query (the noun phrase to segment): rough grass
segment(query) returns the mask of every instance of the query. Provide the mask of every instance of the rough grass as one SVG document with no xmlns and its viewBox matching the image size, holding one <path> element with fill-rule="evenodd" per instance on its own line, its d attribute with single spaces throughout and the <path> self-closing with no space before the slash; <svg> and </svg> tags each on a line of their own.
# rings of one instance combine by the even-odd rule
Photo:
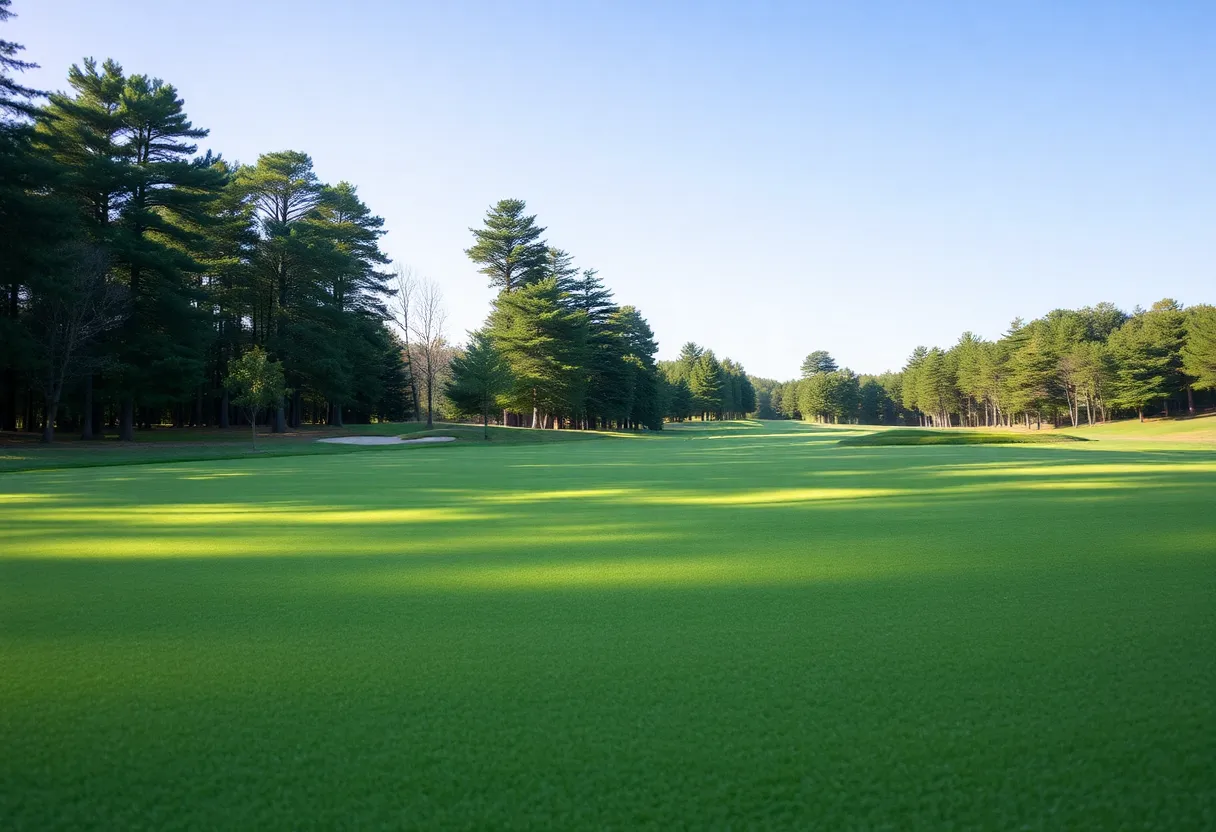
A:
<svg viewBox="0 0 1216 832">
<path fill-rule="evenodd" d="M 1202 450 L 1139 452 L 1109 442 L 1041 447 L 913 447 L 883 452 L 835 446 L 840 432 L 770 423 L 694 427 L 667 438 L 529 445 L 455 443 L 413 449 L 20 473 L 0 477 L 0 823 L 11 830 L 154 828 L 757 828 L 1211 828 L 1216 821 L 1210 764 L 1216 753 L 1216 511 L 1216 455 Z"/>
<path fill-rule="evenodd" d="M 913 428 L 909 429 L 894 429 L 848 436 L 840 440 L 841 445 L 859 447 L 936 445 L 991 445 L 1067 443 L 1086 440 L 1082 437 L 1053 432 L 1041 433 L 1019 433 L 988 431 L 973 431 L 961 429 L 938 430 Z"/>
</svg>

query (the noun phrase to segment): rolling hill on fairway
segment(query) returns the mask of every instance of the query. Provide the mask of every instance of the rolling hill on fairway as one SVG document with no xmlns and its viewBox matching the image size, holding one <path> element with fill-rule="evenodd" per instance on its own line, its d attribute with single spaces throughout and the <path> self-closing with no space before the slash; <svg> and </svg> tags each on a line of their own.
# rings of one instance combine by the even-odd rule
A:
<svg viewBox="0 0 1216 832">
<path fill-rule="evenodd" d="M 1204 828 L 1216 815 L 1209 765 L 1215 750 L 1216 454 L 1205 448 L 1144 450 L 1116 439 L 1045 446 L 846 447 L 837 441 L 869 429 L 818 428 L 791 422 L 685 424 L 658 436 L 533 444 L 455 442 L 448 446 L 19 472 L 0 475 L 0 810 L 5 829 L 398 827 L 430 825 L 452 828 L 790 827 L 957 828 Z"/>
</svg>

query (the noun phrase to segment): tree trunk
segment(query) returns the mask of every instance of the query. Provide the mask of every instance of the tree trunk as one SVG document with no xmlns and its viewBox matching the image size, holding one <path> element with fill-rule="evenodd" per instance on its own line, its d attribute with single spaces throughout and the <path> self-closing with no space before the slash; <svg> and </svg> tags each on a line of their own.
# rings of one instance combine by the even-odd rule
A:
<svg viewBox="0 0 1216 832">
<path fill-rule="evenodd" d="M 1169 403 L 1169 398 L 1165 397 L 1163 400 L 1163 414 L 1165 418 L 1169 418 L 1169 411 L 1168 407 Z"/>
<path fill-rule="evenodd" d="M 275 433 L 286 433 L 286 419 L 285 404 L 280 400 L 275 409 L 274 414 L 272 431 Z"/>
<path fill-rule="evenodd" d="M 119 437 L 120 441 L 134 441 L 134 420 L 135 418 L 133 397 L 127 395 L 122 397 L 119 427 Z"/>
<path fill-rule="evenodd" d="M 1193 398 L 1193 391 L 1192 386 L 1188 384 L 1186 387 L 1187 399 L 1187 407 L 1189 415 L 1194 416 L 1195 412 L 1195 408 Z"/>
<path fill-rule="evenodd" d="M 226 387 L 222 390 L 218 423 L 221 429 L 228 429 L 230 426 L 230 409 L 229 392 Z"/>
<path fill-rule="evenodd" d="M 256 409 L 249 412 L 252 437 L 252 447 L 254 451 L 257 451 L 256 439 L 257 435 L 256 423 L 257 417 L 257 411 Z"/>
<path fill-rule="evenodd" d="M 1138 417 L 1139 421 L 1143 423 L 1145 421 L 1144 419 L 1143 412 L 1142 408 L 1137 408 Z"/>
<path fill-rule="evenodd" d="M 84 388 L 82 406 L 82 412 L 81 439 L 85 441 L 94 439 L 93 422 L 93 378 L 92 374 L 86 374 L 84 382 Z"/>
<path fill-rule="evenodd" d="M 43 426 L 41 442 L 47 444 L 54 442 L 54 428 L 56 415 L 59 402 L 59 394 L 57 391 L 55 394 L 46 396 L 45 401 L 45 418 Z"/>
</svg>

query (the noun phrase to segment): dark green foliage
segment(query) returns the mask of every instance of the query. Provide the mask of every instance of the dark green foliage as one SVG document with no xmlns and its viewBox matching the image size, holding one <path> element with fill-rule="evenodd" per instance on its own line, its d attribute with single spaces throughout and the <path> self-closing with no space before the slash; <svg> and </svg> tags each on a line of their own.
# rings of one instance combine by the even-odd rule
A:
<svg viewBox="0 0 1216 832">
<path fill-rule="evenodd" d="M 512 381 L 509 366 L 497 349 L 488 332 L 480 330 L 471 334 L 470 340 L 463 353 L 453 358 L 450 367 L 451 377 L 445 387 L 445 394 L 451 403 L 463 414 L 477 416 L 482 419 L 485 438 L 489 438 L 488 427 L 489 415 L 498 403 L 498 397 L 509 389 Z"/>
<path fill-rule="evenodd" d="M 561 292 L 565 287 L 561 284 L 568 262 L 557 256 L 550 262 L 550 249 L 540 237 L 546 229 L 535 225 L 535 215 L 525 215 L 526 202 L 516 199 L 503 199 L 488 210 L 483 228 L 470 228 L 475 238 L 475 244 L 466 250 L 466 254 L 481 267 L 480 272 L 489 278 L 491 286 L 507 292 L 512 291 L 551 276 Z"/>
<path fill-rule="evenodd" d="M 1192 307 L 1187 312 L 1185 345 L 1181 348 L 1182 368 L 1185 374 L 1193 379 L 1193 386 L 1197 389 L 1216 389 L 1216 307 L 1205 305 Z"/>
<path fill-rule="evenodd" d="M 501 397 L 506 424 L 580 428 L 611 427 L 659 429 L 671 400 L 670 389 L 660 378 L 654 359 L 657 348 L 651 328 L 634 307 L 619 307 L 595 269 L 577 269 L 570 253 L 544 243 L 534 217 L 525 215 L 522 200 L 502 200 L 489 210 L 483 229 L 472 229 L 476 243 L 465 252 L 500 291 L 489 320 L 487 334 L 509 370 L 512 385 Z"/>
<path fill-rule="evenodd" d="M 533 426 L 539 426 L 547 416 L 570 417 L 580 406 L 573 396 L 581 390 L 581 360 L 585 345 L 586 313 L 568 308 L 554 278 L 547 278 L 500 293 L 489 319 L 488 329 L 495 346 L 511 370 L 512 385 L 503 398 L 514 412 L 532 414 Z"/>
<path fill-rule="evenodd" d="M 235 167 L 209 151 L 199 155 L 196 142 L 208 133 L 190 122 L 176 88 L 154 77 L 126 73 L 118 62 L 86 60 L 69 70 L 67 92 L 51 95 L 45 108 L 33 112 L 38 126 L 4 120 L 0 134 L 0 271 L 6 302 L 0 322 L 2 428 L 16 427 L 19 394 L 37 386 L 38 367 L 49 364 L 33 332 L 32 308 L 49 309 L 71 270 L 53 264 L 67 243 L 99 249 L 107 264 L 107 278 L 126 286 L 129 309 L 122 326 L 106 334 L 87 363 L 77 363 L 84 380 L 65 389 L 68 416 L 90 436 L 106 414 L 118 421 L 121 437 L 131 440 L 137 422 L 149 427 L 169 417 L 177 424 L 229 424 L 232 403 L 223 384 L 227 364 L 251 346 L 261 346 L 283 364 L 294 398 L 273 408 L 272 424 L 278 431 L 308 419 L 342 424 L 344 406 L 357 421 L 402 412 L 400 353 L 384 328 L 387 260 L 378 247 L 384 223 L 367 208 L 349 182 L 328 187 L 317 178 L 308 155 L 290 150 L 262 155 L 255 166 Z M 26 394 L 25 426 L 40 418 L 49 435 L 58 411 L 50 400 L 36 409 Z M 18 63 L 4 63 L 0 46 L 0 70 L 21 69 Z M 23 91 L 0 82 L 12 95 Z"/>
<path fill-rule="evenodd" d="M 703 420 L 720 414 L 722 406 L 722 371 L 719 363 L 711 350 L 704 350 L 693 364 L 688 379 L 688 383 L 694 411 L 700 414 Z"/>
<path fill-rule="evenodd" d="M 1171 356 L 1156 337 L 1144 314 L 1140 314 L 1131 319 L 1111 336 L 1110 346 L 1117 368 L 1113 385 L 1114 391 L 1113 402 L 1118 406 L 1132 409 L 1142 414 L 1143 409 L 1154 400 L 1165 396 L 1168 392 L 1172 371 Z"/>
<path fill-rule="evenodd" d="M 818 350 L 809 354 L 802 363 L 801 368 L 802 379 L 820 373 L 828 373 L 836 371 L 838 367 L 835 361 L 826 350 Z"/>
</svg>

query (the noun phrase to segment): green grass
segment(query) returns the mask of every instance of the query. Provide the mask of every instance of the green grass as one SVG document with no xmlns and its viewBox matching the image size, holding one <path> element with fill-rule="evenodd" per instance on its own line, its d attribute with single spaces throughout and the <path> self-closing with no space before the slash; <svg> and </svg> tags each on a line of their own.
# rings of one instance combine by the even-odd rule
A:
<svg viewBox="0 0 1216 832">
<path fill-rule="evenodd" d="M 1066 433 L 1092 439 L 1142 442 L 1149 441 L 1156 443 L 1166 442 L 1177 443 L 1180 448 L 1186 445 L 1201 445 L 1210 449 L 1216 449 L 1216 414 L 1209 414 L 1190 418 L 1149 419 L 1142 423 L 1135 419 L 1064 429 Z"/>
<path fill-rule="evenodd" d="M 935 445 L 998 445 L 1021 444 L 1052 444 L 1086 441 L 1083 437 L 1054 432 L 1040 433 L 1025 432 L 1021 433 L 966 430 L 962 429 L 934 430 L 913 428 L 885 430 L 846 437 L 840 440 L 840 445 L 862 447 Z"/>
<path fill-rule="evenodd" d="M 0 476 L 0 827 L 20 829 L 578 828 L 1201 829 L 1216 825 L 1211 766 L 1216 754 L 1216 452 L 1127 449 L 1116 440 L 1048 446 L 838 447 L 841 431 L 780 422 L 679 427 L 667 437 L 533 444 L 455 442 L 445 446 L 29 472 Z"/>
<path fill-rule="evenodd" d="M 398 435 L 408 439 L 431 435 L 454 436 L 462 442 L 484 443 L 481 426 L 439 423 L 429 431 L 423 423 L 382 423 L 335 428 L 310 426 L 281 435 L 259 432 L 258 449 L 254 452 L 248 429 L 187 429 L 164 428 L 138 433 L 134 443 L 121 443 L 111 436 L 101 441 L 83 442 L 73 437 L 63 437 L 50 446 L 39 445 L 37 435 L 11 433 L 0 435 L 0 473 L 34 470 L 159 463 L 216 461 L 230 459 L 312 455 L 333 455 L 391 450 L 402 451 L 411 447 L 374 447 L 328 444 L 315 441 L 323 437 L 365 435 Z M 559 431 L 492 427 L 489 441 L 498 444 L 535 444 L 621 437 L 631 434 L 590 431 Z"/>
</svg>

